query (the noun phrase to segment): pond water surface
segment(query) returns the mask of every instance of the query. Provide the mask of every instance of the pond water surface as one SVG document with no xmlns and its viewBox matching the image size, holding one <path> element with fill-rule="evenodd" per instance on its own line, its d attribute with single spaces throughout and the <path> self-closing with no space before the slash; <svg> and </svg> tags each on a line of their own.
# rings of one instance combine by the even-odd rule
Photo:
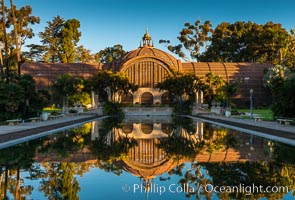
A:
<svg viewBox="0 0 295 200">
<path fill-rule="evenodd" d="M 146 118 L 142 119 L 134 118 L 121 121 L 115 118 L 108 118 L 87 123 L 81 126 L 0 150 L 0 199 L 88 199 L 112 199 L 116 200 L 149 199 L 294 199 L 295 183 L 295 147 L 255 136 L 187 118 Z"/>
</svg>

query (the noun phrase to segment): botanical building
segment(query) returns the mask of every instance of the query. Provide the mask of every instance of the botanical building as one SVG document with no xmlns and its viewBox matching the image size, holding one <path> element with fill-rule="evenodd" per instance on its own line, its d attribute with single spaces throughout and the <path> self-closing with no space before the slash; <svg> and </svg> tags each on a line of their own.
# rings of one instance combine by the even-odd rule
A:
<svg viewBox="0 0 295 200">
<path fill-rule="evenodd" d="M 151 37 L 147 31 L 143 36 L 141 45 L 136 49 L 126 53 L 121 59 L 109 64 L 95 63 L 97 64 L 85 64 L 77 63 L 73 64 L 55 63 L 26 63 L 22 65 L 22 73 L 32 74 L 36 81 L 37 88 L 44 88 L 51 85 L 56 79 L 60 75 L 67 73 L 77 76 L 89 77 L 93 74 L 100 70 L 106 69 L 115 72 L 123 72 L 127 74 L 131 82 L 139 85 L 139 90 L 133 94 L 128 95 L 125 100 L 131 103 L 150 104 L 158 104 L 167 102 L 167 93 L 158 90 L 155 86 L 158 82 L 162 82 L 169 73 L 173 70 L 185 73 L 192 73 L 200 77 L 205 77 L 206 73 L 211 72 L 222 77 L 225 81 L 240 80 L 242 83 L 237 93 L 233 98 L 237 103 L 244 104 L 249 102 L 249 91 L 252 87 L 254 91 L 253 95 L 255 104 L 267 104 L 269 101 L 268 91 L 263 87 L 263 71 L 271 66 L 269 64 L 247 63 L 235 63 L 191 62 L 183 62 L 170 54 L 154 47 Z M 201 95 L 197 95 L 198 101 L 201 101 Z"/>
</svg>

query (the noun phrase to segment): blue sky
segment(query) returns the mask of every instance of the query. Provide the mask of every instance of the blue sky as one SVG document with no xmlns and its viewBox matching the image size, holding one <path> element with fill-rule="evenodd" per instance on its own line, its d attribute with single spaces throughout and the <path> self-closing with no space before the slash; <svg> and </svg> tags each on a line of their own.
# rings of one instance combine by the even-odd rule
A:
<svg viewBox="0 0 295 200">
<path fill-rule="evenodd" d="M 47 21 L 51 21 L 53 17 L 59 15 L 65 19 L 77 18 L 81 24 L 80 30 L 82 34 L 79 44 L 83 44 L 87 49 L 91 49 L 93 53 L 110 46 L 117 44 L 122 44 L 124 49 L 128 51 L 138 47 L 142 36 L 145 32 L 147 26 L 154 42 L 155 47 L 165 50 L 165 47 L 157 43 L 161 39 L 168 39 L 175 44 L 177 43 L 177 37 L 185 22 L 193 23 L 199 19 L 203 21 L 210 20 L 214 28 L 221 22 L 249 21 L 264 24 L 268 21 L 272 21 L 276 23 L 281 23 L 286 30 L 295 29 L 295 0 L 189 0 L 78 0 L 13 0 L 17 7 L 30 4 L 33 9 L 33 15 L 41 17 L 41 24 L 33 26 L 35 34 L 44 30 Z M 40 39 L 36 36 L 33 40 L 27 40 L 26 44 L 33 43 L 39 43 Z M 10 2 L 6 0 L 6 4 Z"/>
</svg>

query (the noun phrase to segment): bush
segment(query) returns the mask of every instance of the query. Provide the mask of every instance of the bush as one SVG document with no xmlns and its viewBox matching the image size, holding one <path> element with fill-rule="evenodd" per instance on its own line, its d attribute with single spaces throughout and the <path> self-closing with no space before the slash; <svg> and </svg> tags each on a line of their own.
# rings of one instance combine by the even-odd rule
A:
<svg viewBox="0 0 295 200">
<path fill-rule="evenodd" d="M 70 108 L 69 113 L 78 113 L 78 110 L 72 109 L 71 110 Z"/>
<path fill-rule="evenodd" d="M 116 116 L 120 117 L 122 116 L 123 118 L 124 114 L 121 108 L 121 104 L 120 103 L 106 102 L 104 105 L 103 109 L 103 113 L 106 115 Z"/>
<path fill-rule="evenodd" d="M 77 93 L 71 96 L 69 96 L 69 103 L 72 107 L 73 106 L 75 102 L 80 102 L 84 105 L 83 106 L 89 105 L 87 104 L 91 104 L 91 98 L 89 94 L 85 92 L 81 92 L 83 93 Z"/>
<path fill-rule="evenodd" d="M 186 102 L 182 102 L 181 104 L 175 104 L 174 107 L 174 113 L 179 114 L 191 114 L 192 112 L 192 102 L 190 101 L 184 101 Z"/>
</svg>

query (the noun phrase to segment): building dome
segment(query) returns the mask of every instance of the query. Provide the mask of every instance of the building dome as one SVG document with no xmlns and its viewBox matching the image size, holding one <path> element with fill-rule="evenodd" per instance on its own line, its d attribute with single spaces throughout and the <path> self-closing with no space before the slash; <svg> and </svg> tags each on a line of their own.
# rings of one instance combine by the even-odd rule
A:
<svg viewBox="0 0 295 200">
<path fill-rule="evenodd" d="M 122 65 L 132 59 L 147 58 L 153 58 L 157 60 L 161 61 L 165 63 L 169 66 L 170 69 L 174 69 L 177 70 L 178 68 L 178 63 L 177 59 L 168 53 L 159 49 L 155 48 L 151 46 L 142 46 L 138 48 L 129 52 L 122 58 L 121 63 Z"/>
<path fill-rule="evenodd" d="M 154 47 L 152 43 L 151 44 L 152 39 L 147 30 L 142 38 L 142 42 L 140 43 L 140 47 L 125 54 L 117 63 L 118 68 L 113 71 L 120 71 L 127 74 L 131 82 L 137 85 L 142 88 L 154 88 L 158 83 L 163 81 L 167 76 L 169 74 L 173 71 L 179 71 L 181 62 L 168 53 Z"/>
</svg>

